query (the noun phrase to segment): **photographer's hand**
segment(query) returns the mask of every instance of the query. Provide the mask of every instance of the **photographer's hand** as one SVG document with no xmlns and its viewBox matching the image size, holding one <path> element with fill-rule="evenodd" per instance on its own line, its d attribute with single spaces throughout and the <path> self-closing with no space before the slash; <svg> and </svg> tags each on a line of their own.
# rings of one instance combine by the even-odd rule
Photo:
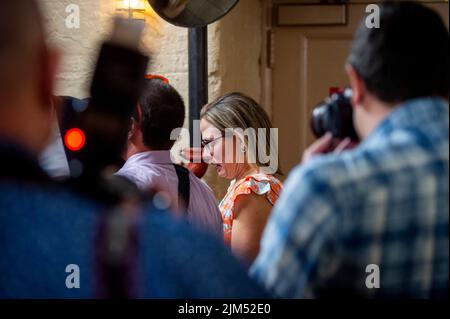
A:
<svg viewBox="0 0 450 319">
<path fill-rule="evenodd" d="M 315 157 L 319 155 L 330 153 L 330 152 L 339 153 L 343 152 L 345 150 L 351 149 L 357 146 L 357 144 L 349 138 L 345 138 L 344 140 L 335 140 L 331 133 L 327 133 L 319 139 L 308 148 L 304 151 L 302 163 L 303 165 Z"/>
<path fill-rule="evenodd" d="M 338 154 L 346 150 L 349 150 L 354 148 L 359 144 L 350 138 L 345 138 L 344 140 L 340 141 L 336 147 L 333 152 Z"/>
<path fill-rule="evenodd" d="M 306 163 L 316 156 L 321 154 L 325 154 L 331 151 L 332 150 L 333 142 L 333 137 L 331 133 L 326 133 L 326 134 L 315 142 L 309 147 L 306 149 L 303 155 L 302 164 Z"/>
</svg>

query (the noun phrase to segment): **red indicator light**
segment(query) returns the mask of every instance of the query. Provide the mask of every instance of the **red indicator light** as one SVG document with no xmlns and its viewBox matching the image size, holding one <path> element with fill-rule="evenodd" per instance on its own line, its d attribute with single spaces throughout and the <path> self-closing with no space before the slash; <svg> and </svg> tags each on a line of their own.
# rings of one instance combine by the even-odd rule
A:
<svg viewBox="0 0 450 319">
<path fill-rule="evenodd" d="M 71 129 L 66 133 L 64 141 L 67 148 L 72 151 L 77 151 L 81 150 L 84 146 L 86 141 L 85 135 L 83 131 L 77 128 L 72 128 L 74 129 Z"/>
</svg>

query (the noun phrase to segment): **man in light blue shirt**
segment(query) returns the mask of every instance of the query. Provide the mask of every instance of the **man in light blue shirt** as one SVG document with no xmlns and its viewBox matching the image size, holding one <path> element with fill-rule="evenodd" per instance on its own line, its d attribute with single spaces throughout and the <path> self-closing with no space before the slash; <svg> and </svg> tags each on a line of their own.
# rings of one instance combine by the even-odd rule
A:
<svg viewBox="0 0 450 319">
<path fill-rule="evenodd" d="M 312 157 L 330 145 L 332 140 L 328 134 L 306 152 L 304 164 L 297 167 L 289 177 L 283 194 L 276 206 L 263 238 L 261 252 L 251 270 L 252 275 L 278 296 L 290 298 L 341 297 L 363 297 L 448 298 L 449 258 L 449 109 L 448 101 L 449 71 L 448 31 L 437 13 L 421 5 L 407 2 L 381 5 L 380 29 L 369 29 L 362 23 L 355 37 L 347 68 L 353 92 L 354 123 L 363 142 L 358 148 L 338 154 Z"/>
</svg>

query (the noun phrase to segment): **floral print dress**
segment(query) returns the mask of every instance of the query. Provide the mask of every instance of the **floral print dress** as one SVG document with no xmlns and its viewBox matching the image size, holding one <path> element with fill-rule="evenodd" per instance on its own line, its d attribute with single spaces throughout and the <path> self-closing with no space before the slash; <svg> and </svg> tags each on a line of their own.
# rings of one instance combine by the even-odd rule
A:
<svg viewBox="0 0 450 319">
<path fill-rule="evenodd" d="M 233 181 L 230 186 L 226 195 L 221 202 L 219 206 L 222 216 L 224 228 L 224 233 L 225 243 L 231 247 L 231 238 L 233 223 L 235 218 L 234 209 L 237 198 L 241 195 L 247 195 L 253 193 L 257 195 L 264 195 L 271 205 L 273 206 L 278 199 L 281 191 L 283 187 L 281 182 L 278 179 L 271 175 L 259 174 L 253 174 L 255 175 L 250 175 L 239 181 Z"/>
</svg>

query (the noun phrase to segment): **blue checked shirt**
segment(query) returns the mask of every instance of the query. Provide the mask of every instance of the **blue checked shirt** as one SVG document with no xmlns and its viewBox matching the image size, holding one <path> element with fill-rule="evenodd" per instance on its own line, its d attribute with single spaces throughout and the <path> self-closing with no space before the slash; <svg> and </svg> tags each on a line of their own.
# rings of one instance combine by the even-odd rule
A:
<svg viewBox="0 0 450 319">
<path fill-rule="evenodd" d="M 449 106 L 447 101 L 435 98 L 423 98 L 409 101 L 396 108 L 370 136 L 355 150 L 319 157 L 304 166 L 298 166 L 289 177 L 282 195 L 275 208 L 262 240 L 261 253 L 250 270 L 251 274 L 277 296 L 287 298 L 305 298 L 341 296 L 365 297 L 411 297 L 415 298 L 448 297 L 449 269 Z"/>
</svg>

